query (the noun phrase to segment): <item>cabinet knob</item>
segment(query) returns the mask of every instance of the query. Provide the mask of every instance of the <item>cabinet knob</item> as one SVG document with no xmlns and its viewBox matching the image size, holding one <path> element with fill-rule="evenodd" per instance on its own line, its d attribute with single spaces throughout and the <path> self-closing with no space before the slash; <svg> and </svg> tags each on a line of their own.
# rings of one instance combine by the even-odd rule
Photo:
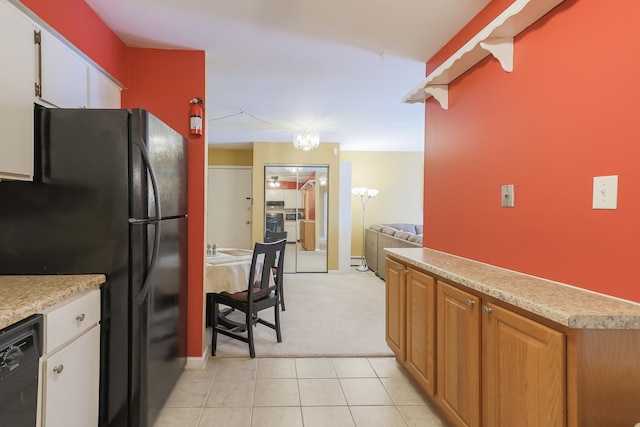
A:
<svg viewBox="0 0 640 427">
<path fill-rule="evenodd" d="M 76 316 L 76 320 L 80 322 L 84 321 L 85 317 L 85 315 L 86 314 L 82 313 Z"/>
<path fill-rule="evenodd" d="M 53 372 L 57 374 L 59 374 L 63 371 L 64 367 L 62 364 L 53 368 Z"/>
<path fill-rule="evenodd" d="M 249 225 L 250 223 L 250 221 L 248 220 L 246 220 L 245 224 Z"/>
<path fill-rule="evenodd" d="M 475 305 L 475 301 L 471 299 L 467 299 L 466 303 L 469 307 L 473 307 Z"/>
<path fill-rule="evenodd" d="M 400 272 L 401 272 L 402 268 L 402 266 L 397 266 L 397 271 Z"/>
<path fill-rule="evenodd" d="M 483 306 L 482 309 L 483 312 L 487 314 L 490 314 L 492 312 L 492 308 L 491 308 L 487 306 Z"/>
</svg>

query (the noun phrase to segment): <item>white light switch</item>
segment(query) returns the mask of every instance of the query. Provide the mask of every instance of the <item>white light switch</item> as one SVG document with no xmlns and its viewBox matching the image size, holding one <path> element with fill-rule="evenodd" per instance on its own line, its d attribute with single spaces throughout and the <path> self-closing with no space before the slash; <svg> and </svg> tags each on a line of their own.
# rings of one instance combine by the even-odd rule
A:
<svg viewBox="0 0 640 427">
<path fill-rule="evenodd" d="M 618 177 L 616 174 L 611 176 L 602 176 L 593 178 L 593 203 L 592 205 L 593 209 L 617 209 L 617 199 Z"/>
<path fill-rule="evenodd" d="M 514 207 L 514 185 L 503 185 L 501 188 L 501 207 Z"/>
</svg>

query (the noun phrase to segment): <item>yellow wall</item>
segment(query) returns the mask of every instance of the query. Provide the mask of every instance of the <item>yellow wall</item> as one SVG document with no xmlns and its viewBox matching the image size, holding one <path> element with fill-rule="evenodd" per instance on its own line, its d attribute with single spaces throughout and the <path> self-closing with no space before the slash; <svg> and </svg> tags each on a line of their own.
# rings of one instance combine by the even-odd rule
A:
<svg viewBox="0 0 640 427">
<path fill-rule="evenodd" d="M 342 151 L 340 160 L 351 162 L 352 166 L 352 180 L 351 187 L 360 187 L 375 188 L 379 190 L 379 194 L 368 202 L 366 210 L 365 226 L 376 223 L 406 223 L 423 224 L 423 188 L 424 156 L 423 152 L 356 152 Z M 352 256 L 362 256 L 362 205 L 358 199 L 352 196 L 352 229 L 351 252 Z"/>
<path fill-rule="evenodd" d="M 211 166 L 252 166 L 253 158 L 253 153 L 252 149 L 220 149 L 208 148 L 208 164 Z"/>
<path fill-rule="evenodd" d="M 328 240 L 327 244 L 328 270 L 338 270 L 338 250 L 339 236 L 338 229 L 340 151 L 338 143 L 323 143 L 316 149 L 309 151 L 295 149 L 291 143 L 254 143 L 253 154 L 253 191 L 252 234 L 254 242 L 262 239 L 264 227 L 264 184 L 265 180 L 264 173 L 264 166 L 291 165 L 308 165 L 329 166 L 328 185 L 329 189 L 328 212 Z"/>
<path fill-rule="evenodd" d="M 254 241 L 261 240 L 264 228 L 264 166 L 289 164 L 328 165 L 330 169 L 329 184 L 330 188 L 329 203 L 329 225 L 328 270 L 338 269 L 338 204 L 339 162 L 344 160 L 352 164 L 352 180 L 351 187 L 377 188 L 381 192 L 367 204 L 365 226 L 375 223 L 408 223 L 421 224 L 423 220 L 423 188 L 424 156 L 423 152 L 383 152 L 339 151 L 339 144 L 322 143 L 318 149 L 307 152 L 294 149 L 290 143 L 255 143 L 253 150 L 241 149 L 209 149 L 209 165 L 240 166 L 253 166 L 253 224 L 252 233 Z M 351 256 L 362 256 L 362 206 L 358 199 L 352 197 L 352 209 Z M 333 155 L 333 148 L 337 148 L 337 154 Z"/>
</svg>

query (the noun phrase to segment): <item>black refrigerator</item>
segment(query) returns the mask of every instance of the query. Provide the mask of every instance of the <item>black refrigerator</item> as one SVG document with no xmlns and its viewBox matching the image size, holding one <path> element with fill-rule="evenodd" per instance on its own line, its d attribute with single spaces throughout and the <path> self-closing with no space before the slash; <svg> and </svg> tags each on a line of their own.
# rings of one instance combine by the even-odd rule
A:
<svg viewBox="0 0 640 427">
<path fill-rule="evenodd" d="M 187 140 L 146 110 L 47 109 L 36 105 L 34 111 L 36 172 L 34 182 L 0 181 L 0 274 L 71 274 L 104 273 L 108 279 L 102 288 L 101 356 L 99 425 L 113 427 L 150 427 L 172 390 L 186 362 L 187 240 Z"/>
</svg>

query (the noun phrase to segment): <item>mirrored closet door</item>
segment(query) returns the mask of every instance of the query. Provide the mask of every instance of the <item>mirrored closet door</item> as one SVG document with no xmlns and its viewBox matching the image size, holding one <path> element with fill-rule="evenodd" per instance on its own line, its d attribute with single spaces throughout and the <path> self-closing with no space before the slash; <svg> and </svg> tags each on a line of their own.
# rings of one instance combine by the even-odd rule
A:
<svg viewBox="0 0 640 427">
<path fill-rule="evenodd" d="M 328 167 L 324 166 L 296 165 L 265 166 L 265 228 L 274 231 L 286 231 L 288 243 L 285 252 L 285 260 L 284 265 L 286 273 L 321 272 L 327 272 L 327 244 L 328 228 L 327 224 L 328 212 Z"/>
</svg>

